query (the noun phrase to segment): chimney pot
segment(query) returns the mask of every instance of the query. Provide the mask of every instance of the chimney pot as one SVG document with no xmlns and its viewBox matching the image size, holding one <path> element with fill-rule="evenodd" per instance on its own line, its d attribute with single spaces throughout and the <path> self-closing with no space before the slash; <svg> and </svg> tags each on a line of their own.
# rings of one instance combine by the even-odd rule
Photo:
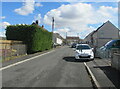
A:
<svg viewBox="0 0 120 89">
<path fill-rule="evenodd" d="M 44 25 L 42 25 L 42 28 L 44 28 Z"/>
</svg>

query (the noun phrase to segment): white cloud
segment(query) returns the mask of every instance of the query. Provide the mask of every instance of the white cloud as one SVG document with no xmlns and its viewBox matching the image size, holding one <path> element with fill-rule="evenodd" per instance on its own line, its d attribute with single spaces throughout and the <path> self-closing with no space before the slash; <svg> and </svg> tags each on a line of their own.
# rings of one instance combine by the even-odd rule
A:
<svg viewBox="0 0 120 89">
<path fill-rule="evenodd" d="M 0 23 L 1 30 L 2 29 L 4 29 L 9 25 L 11 24 L 7 22 L 4 22 Z"/>
<path fill-rule="evenodd" d="M 85 37 L 94 30 L 95 30 L 97 29 L 93 27 L 91 26 L 89 27 L 85 30 L 80 33 L 80 37 L 84 38 Z"/>
<path fill-rule="evenodd" d="M 33 0 L 25 0 L 25 3 L 22 4 L 24 5 L 20 8 L 13 10 L 18 14 L 23 15 L 27 15 L 31 13 L 33 13 L 34 9 L 34 7 L 35 1 Z"/>
<path fill-rule="evenodd" d="M 47 25 L 51 25 L 52 17 L 56 18 L 55 19 L 55 26 L 58 30 L 57 31 L 61 34 L 65 34 L 62 30 L 61 32 L 61 27 L 62 29 L 67 28 L 69 28 L 73 34 L 74 36 L 77 33 L 84 33 L 85 36 L 85 33 L 88 34 L 88 32 L 90 32 L 94 30 L 94 27 L 91 28 L 90 25 L 99 24 L 101 24 L 108 20 L 112 21 L 112 22 L 116 20 L 117 18 L 117 8 L 110 7 L 106 6 L 101 6 L 97 9 L 92 6 L 91 4 L 81 3 L 77 3 L 75 4 L 61 5 L 59 8 L 55 9 L 53 9 L 47 13 L 44 17 L 44 23 L 49 24 Z M 87 31 L 85 32 L 83 31 Z"/>
<path fill-rule="evenodd" d="M 35 3 L 35 6 L 37 7 L 41 7 L 44 6 L 40 3 Z"/>
<path fill-rule="evenodd" d="M 7 22 L 1 22 L 0 25 L 0 31 L 1 29 L 0 34 L 1 37 L 5 37 L 6 30 L 5 32 L 4 28 L 5 30 L 7 26 L 11 24 Z"/>
<path fill-rule="evenodd" d="M 1 19 L 5 19 L 7 17 L 3 16 L 1 17 L 0 18 Z"/>
<path fill-rule="evenodd" d="M 107 19 L 115 19 L 116 16 L 116 19 L 118 14 L 116 13 L 118 12 L 118 8 L 116 8 L 105 6 L 101 6 L 97 12 L 98 16 L 103 18 L 102 19 L 102 20 Z"/>
<path fill-rule="evenodd" d="M 65 38 L 66 34 L 68 34 L 69 31 L 70 33 L 70 29 L 68 28 L 62 28 L 64 29 L 59 29 L 56 31 L 53 32 L 56 33 L 61 33 L 61 36 Z"/>
<path fill-rule="evenodd" d="M 6 37 L 5 33 L 7 32 L 3 31 L 1 32 L 0 33 L 0 37 Z"/>
<path fill-rule="evenodd" d="M 23 6 L 14 10 L 17 14 L 22 15 L 27 15 L 33 13 L 34 9 L 35 11 L 35 5 L 36 7 L 40 7 L 44 6 L 40 3 L 35 3 L 35 0 L 25 0 L 25 3 L 24 1 Z"/>
</svg>

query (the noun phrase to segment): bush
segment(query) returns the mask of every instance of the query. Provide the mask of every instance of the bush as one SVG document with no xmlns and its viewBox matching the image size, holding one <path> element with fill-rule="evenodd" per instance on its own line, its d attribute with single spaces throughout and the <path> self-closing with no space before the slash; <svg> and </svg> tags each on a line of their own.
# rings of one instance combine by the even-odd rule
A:
<svg viewBox="0 0 120 89">
<path fill-rule="evenodd" d="M 11 25 L 7 27 L 6 30 L 6 36 L 7 40 L 14 40 L 23 41 L 27 46 L 27 53 L 34 53 L 39 51 L 43 51 L 49 49 L 51 49 L 52 45 L 52 33 L 47 31 L 48 30 L 45 30 L 41 27 L 37 25 Z"/>
</svg>

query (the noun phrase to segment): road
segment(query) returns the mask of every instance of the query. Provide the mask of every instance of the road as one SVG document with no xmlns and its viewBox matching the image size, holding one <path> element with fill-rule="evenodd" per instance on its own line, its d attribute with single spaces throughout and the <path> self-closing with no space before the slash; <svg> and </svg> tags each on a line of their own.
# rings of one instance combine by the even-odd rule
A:
<svg viewBox="0 0 120 89">
<path fill-rule="evenodd" d="M 74 59 L 74 52 L 72 48 L 67 47 L 64 47 L 56 49 L 50 53 L 46 54 L 32 60 L 30 60 L 12 67 L 2 70 L 2 86 L 5 87 L 92 87 L 92 84 L 89 76 L 85 68 L 85 66 L 83 62 L 75 62 Z"/>
</svg>

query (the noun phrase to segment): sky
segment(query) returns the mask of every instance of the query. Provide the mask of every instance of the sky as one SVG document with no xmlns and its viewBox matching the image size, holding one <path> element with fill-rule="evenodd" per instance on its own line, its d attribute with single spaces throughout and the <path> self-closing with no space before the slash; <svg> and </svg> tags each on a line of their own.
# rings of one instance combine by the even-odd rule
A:
<svg viewBox="0 0 120 89">
<path fill-rule="evenodd" d="M 35 0 L 24 0 L 24 2 L 4 2 L 0 3 L 0 7 L 2 8 L 2 13 L 0 16 L 0 36 L 4 36 L 5 38 L 5 28 L 10 25 L 23 24 L 29 24 L 29 25 L 36 20 L 40 21 L 39 22 L 39 26 L 44 25 L 45 29 L 46 29 L 51 32 L 52 30 L 51 25 L 52 21 L 52 17 L 54 17 L 55 21 L 55 27 L 54 32 L 57 33 L 58 33 L 65 38 L 67 33 L 67 36 L 78 36 L 83 39 L 91 32 L 95 30 L 104 23 L 108 21 L 108 20 L 112 22 L 117 28 L 118 26 L 118 2 L 85 2 L 82 0 L 83 2 L 77 2 L 79 1 L 73 2 L 72 0 L 70 1 L 67 0 L 67 2 L 64 1 L 64 2 L 39 2 Z"/>
</svg>

